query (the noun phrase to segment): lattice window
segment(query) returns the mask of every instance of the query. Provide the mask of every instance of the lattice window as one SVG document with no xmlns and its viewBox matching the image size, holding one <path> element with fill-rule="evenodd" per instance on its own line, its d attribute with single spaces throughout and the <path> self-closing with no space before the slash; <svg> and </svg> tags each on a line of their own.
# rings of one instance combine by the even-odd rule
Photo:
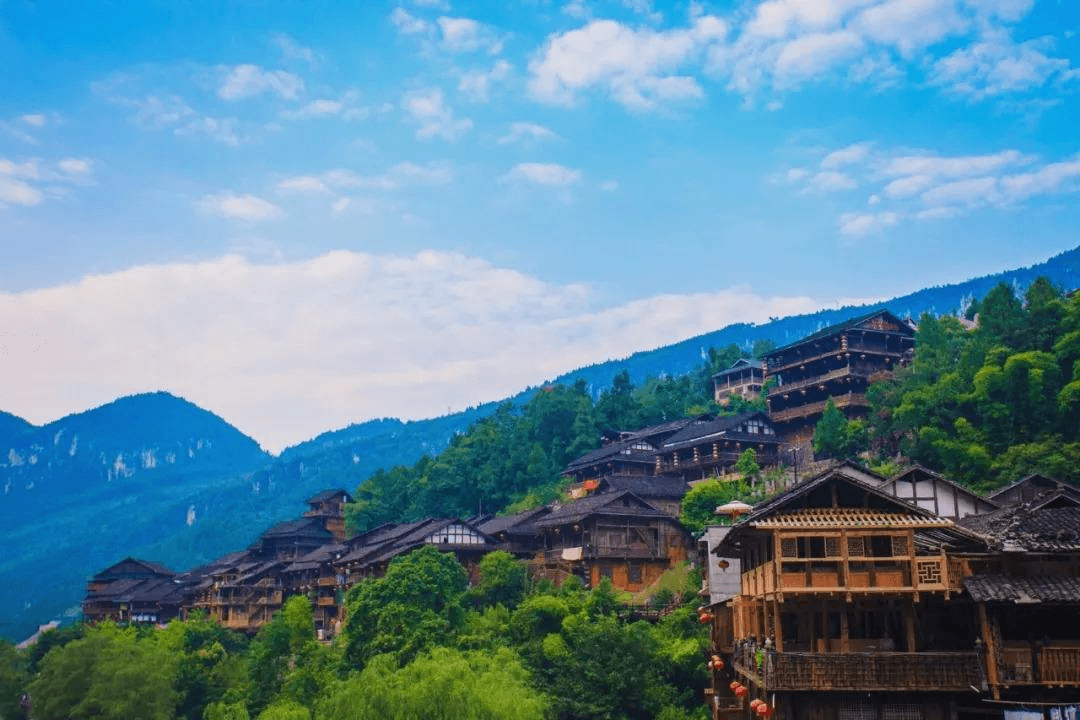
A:
<svg viewBox="0 0 1080 720">
<path fill-rule="evenodd" d="M 943 584 L 940 561 L 936 560 L 919 560 L 916 564 L 916 568 L 918 579 L 920 585 L 938 585 Z"/>
<path fill-rule="evenodd" d="M 825 557 L 841 557 L 840 544 L 840 537 L 825 537 Z"/>
<path fill-rule="evenodd" d="M 853 702 L 849 703 L 844 703 L 837 708 L 837 716 L 838 720 L 876 720 L 876 711 L 874 706 L 870 704 L 856 703 Z"/>
<path fill-rule="evenodd" d="M 866 553 L 864 539 L 863 537 L 847 537 L 848 551 L 848 555 L 851 557 L 865 557 Z"/>
<path fill-rule="evenodd" d="M 909 554 L 908 549 L 908 540 L 906 536 L 900 535 L 893 535 L 891 539 L 892 543 L 892 554 L 894 557 L 899 556 L 904 556 Z"/>
<path fill-rule="evenodd" d="M 882 705 L 881 720 L 923 720 L 923 715 L 921 706 L 917 704 L 886 704 Z"/>
<path fill-rule="evenodd" d="M 785 538 L 781 538 L 781 556 L 784 558 L 798 558 L 798 539 L 793 537 L 787 537 Z"/>
</svg>

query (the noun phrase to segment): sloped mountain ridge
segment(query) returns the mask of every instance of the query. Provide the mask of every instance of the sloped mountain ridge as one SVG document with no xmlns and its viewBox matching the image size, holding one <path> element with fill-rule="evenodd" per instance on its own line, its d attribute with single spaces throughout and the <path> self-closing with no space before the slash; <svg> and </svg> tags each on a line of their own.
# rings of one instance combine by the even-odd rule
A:
<svg viewBox="0 0 1080 720">
<path fill-rule="evenodd" d="M 248 544 L 268 525 L 297 515 L 305 498 L 326 487 L 353 488 L 378 468 L 415 462 L 421 455 L 441 452 L 452 436 L 493 411 L 500 403 L 490 403 L 448 416 L 406 423 L 392 418 L 372 420 L 322 434 L 270 458 L 252 440 L 217 416 L 167 393 L 149 393 L 128 398 L 38 427 L 7 413 L 0 413 L 0 486 L 11 485 L 7 495 L 0 495 L 0 542 L 18 550 L 0 562 L 0 636 L 22 639 L 42 623 L 77 608 L 88 575 L 127 554 L 148 557 L 182 570 Z M 581 378 L 596 396 L 624 369 L 636 383 L 656 374 L 678 375 L 695 369 L 707 348 L 735 344 L 745 347 L 762 338 L 782 344 L 874 308 L 888 306 L 896 315 L 916 317 L 925 311 L 949 314 L 1003 280 L 1022 288 L 1041 274 L 1068 290 L 1080 286 L 1080 251 L 1078 247 L 1037 265 L 938 288 L 931 288 L 875 305 L 835 309 L 753 325 L 740 323 L 674 344 L 572 371 L 552 381 L 570 384 Z M 523 402 L 537 390 L 530 387 L 509 400 Z"/>
</svg>

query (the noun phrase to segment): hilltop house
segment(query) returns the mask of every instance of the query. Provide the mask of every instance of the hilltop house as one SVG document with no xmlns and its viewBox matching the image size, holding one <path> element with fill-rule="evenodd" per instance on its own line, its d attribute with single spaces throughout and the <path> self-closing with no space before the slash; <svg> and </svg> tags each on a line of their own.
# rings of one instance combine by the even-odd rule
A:
<svg viewBox="0 0 1080 720">
<path fill-rule="evenodd" d="M 761 360 L 750 358 L 741 358 L 728 368 L 717 373 L 712 376 L 715 402 L 721 405 L 729 405 L 732 397 L 738 397 L 744 400 L 751 401 L 757 398 L 761 391 L 764 384 L 764 365 Z"/>
</svg>

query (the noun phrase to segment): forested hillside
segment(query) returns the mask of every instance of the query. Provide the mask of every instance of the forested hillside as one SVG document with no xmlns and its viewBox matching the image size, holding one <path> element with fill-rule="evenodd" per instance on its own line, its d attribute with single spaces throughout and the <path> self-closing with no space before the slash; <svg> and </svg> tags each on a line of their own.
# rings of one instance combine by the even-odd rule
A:
<svg viewBox="0 0 1080 720">
<path fill-rule="evenodd" d="M 708 712 L 700 700 L 707 677 L 703 655 L 707 636 L 694 611 L 700 577 L 689 575 L 656 596 L 664 601 L 680 593 L 687 603 L 655 624 L 620 617 L 621 604 L 607 581 L 587 592 L 575 577 L 557 589 L 545 583 L 531 588 L 524 564 L 499 551 L 480 561 L 480 583 L 469 589 L 465 570 L 454 557 L 427 546 L 394 560 L 384 577 L 361 582 L 346 594 L 347 622 L 332 646 L 317 642 L 309 599 L 296 595 L 251 641 L 203 618 L 172 622 L 167 629 L 84 625 L 45 633 L 38 644 L 23 652 L 0 642 L 0 718 L 21 717 L 17 699 L 27 691 L 33 699 L 33 717 L 43 720 L 375 720 L 422 717 L 449 720 L 705 720 Z"/>
</svg>

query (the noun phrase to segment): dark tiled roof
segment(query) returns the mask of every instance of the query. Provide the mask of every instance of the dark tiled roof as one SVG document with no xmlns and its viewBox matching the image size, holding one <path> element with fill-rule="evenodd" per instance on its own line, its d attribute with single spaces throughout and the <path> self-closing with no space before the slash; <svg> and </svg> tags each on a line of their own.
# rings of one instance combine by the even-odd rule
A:
<svg viewBox="0 0 1080 720">
<path fill-rule="evenodd" d="M 814 341 L 847 330 L 856 328 L 861 324 L 877 316 L 884 315 L 906 330 L 905 334 L 913 336 L 914 332 L 906 322 L 898 318 L 885 308 L 881 308 L 865 314 L 851 318 L 847 320 L 822 329 L 786 345 L 774 349 L 765 355 L 767 359 L 784 352 L 801 344 Z"/>
<path fill-rule="evenodd" d="M 493 517 L 478 523 L 477 528 L 482 532 L 491 536 L 504 532 L 517 535 L 531 535 L 536 533 L 535 521 L 551 513 L 552 509 L 549 505 L 537 508 L 512 515 L 501 517 Z"/>
<path fill-rule="evenodd" d="M 700 443 L 705 440 L 717 437 L 728 439 L 747 440 L 779 443 L 779 438 L 775 435 L 735 432 L 734 429 L 752 419 L 760 420 L 772 426 L 765 412 L 749 412 L 725 417 L 721 417 L 708 421 L 691 425 L 667 438 L 661 451 L 674 450 Z"/>
<path fill-rule="evenodd" d="M 261 534 L 260 539 L 297 537 L 320 538 L 329 538 L 333 536 L 324 528 L 319 520 L 315 518 L 305 518 L 296 520 L 291 520 L 278 523 Z"/>
<path fill-rule="evenodd" d="M 1010 504 L 1026 502 L 1043 494 L 1060 491 L 1071 495 L 1080 501 L 1080 489 L 1069 483 L 1037 474 L 1031 474 L 1018 481 L 989 493 L 986 498 L 1000 505 L 1005 503 L 1005 495 L 1019 495 L 1019 500 L 1012 500 Z"/>
<path fill-rule="evenodd" d="M 1050 508 L 1035 508 L 1030 505 L 1011 506 L 982 515 L 969 516 L 960 520 L 958 524 L 993 540 L 1003 550 L 1009 552 L 1024 552 L 1047 553 L 1080 551 L 1080 507 Z"/>
<path fill-rule="evenodd" d="M 317 504 L 334 498 L 339 495 L 344 494 L 346 502 L 352 502 L 352 497 L 348 492 L 342 489 L 329 489 L 320 492 L 305 501 L 308 504 Z"/>
<path fill-rule="evenodd" d="M 642 442 L 642 438 L 633 438 L 625 440 L 614 442 L 587 453 L 570 462 L 567 467 L 568 472 L 580 467 L 585 467 L 610 458 L 616 458 L 625 462 L 653 463 L 655 456 L 655 450 L 639 450 L 631 447 L 634 443 Z"/>
<path fill-rule="evenodd" d="M 752 369 L 763 370 L 764 365 L 761 360 L 753 358 L 741 358 L 728 368 L 712 375 L 713 378 L 718 378 L 747 369 Z"/>
<path fill-rule="evenodd" d="M 1071 576 L 1055 577 L 1046 576 L 1025 578 L 1000 575 L 975 575 L 964 579 L 964 585 L 975 602 L 985 602 L 989 601 L 1023 603 L 1058 602 L 1080 602 L 1080 577 Z"/>
<path fill-rule="evenodd" d="M 671 516 L 659 510 L 628 490 L 615 493 L 603 493 L 572 501 L 554 510 L 546 517 L 536 522 L 537 527 L 552 527 L 580 521 L 587 517 L 595 515 L 631 517 L 657 518 L 674 521 Z M 630 501 L 624 505 L 624 500 Z"/>
<path fill-rule="evenodd" d="M 141 567 L 140 576 L 147 574 L 169 577 L 176 576 L 175 572 L 163 564 L 152 561 L 144 560 L 132 557 L 127 557 L 102 571 L 93 577 L 97 579 L 107 580 L 113 570 L 118 567 L 127 563 L 131 563 Z"/>
<path fill-rule="evenodd" d="M 616 475 L 609 475 L 602 478 L 599 483 L 600 490 L 608 489 L 615 492 L 622 491 L 629 491 L 641 498 L 656 498 L 681 499 L 689 490 L 689 484 L 683 479 L 664 476 Z"/>
</svg>

